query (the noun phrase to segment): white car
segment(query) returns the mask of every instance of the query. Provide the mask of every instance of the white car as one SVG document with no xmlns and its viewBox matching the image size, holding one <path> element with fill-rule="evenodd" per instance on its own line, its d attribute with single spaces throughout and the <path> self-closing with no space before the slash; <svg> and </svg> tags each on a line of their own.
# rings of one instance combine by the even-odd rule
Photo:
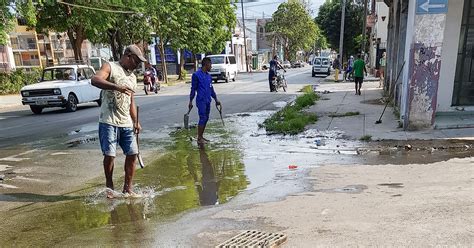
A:
<svg viewBox="0 0 474 248">
<path fill-rule="evenodd" d="M 47 68 L 43 70 L 42 76 L 38 83 L 25 86 L 21 89 L 22 101 L 23 105 L 29 105 L 31 110 L 35 114 L 40 114 L 44 108 L 51 107 L 64 107 L 67 111 L 72 112 L 77 111 L 77 105 L 83 103 L 96 101 L 100 107 L 101 101 L 101 90 L 91 85 L 91 79 L 96 72 L 91 66 L 83 65 L 62 65 Z"/>
<path fill-rule="evenodd" d="M 211 59 L 212 67 L 211 71 L 209 73 L 212 77 L 215 83 L 219 80 L 224 80 L 227 84 L 231 79 L 235 81 L 237 77 L 237 73 L 238 67 L 237 69 L 236 59 L 234 55 L 225 54 L 222 54 L 218 55 L 212 55 L 206 56 Z"/>
</svg>

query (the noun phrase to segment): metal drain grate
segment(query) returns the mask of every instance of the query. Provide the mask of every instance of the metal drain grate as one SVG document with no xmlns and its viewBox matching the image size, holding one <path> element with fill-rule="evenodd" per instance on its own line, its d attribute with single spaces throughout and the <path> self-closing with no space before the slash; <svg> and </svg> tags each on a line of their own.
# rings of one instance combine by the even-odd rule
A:
<svg viewBox="0 0 474 248">
<path fill-rule="evenodd" d="M 218 248 L 223 248 L 246 247 L 263 247 L 274 248 L 278 247 L 282 244 L 287 240 L 287 236 L 283 234 L 273 233 L 267 233 L 259 231 L 253 230 L 249 230 L 239 234 L 239 235 L 235 236 L 228 240 L 215 247 Z"/>
</svg>

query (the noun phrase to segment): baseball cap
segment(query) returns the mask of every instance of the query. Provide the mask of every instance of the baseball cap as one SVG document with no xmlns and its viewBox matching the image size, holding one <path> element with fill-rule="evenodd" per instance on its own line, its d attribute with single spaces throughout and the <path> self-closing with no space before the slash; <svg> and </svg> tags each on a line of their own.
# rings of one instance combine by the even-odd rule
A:
<svg viewBox="0 0 474 248">
<path fill-rule="evenodd" d="M 127 54 L 127 53 L 136 55 L 142 62 L 146 62 L 147 61 L 143 55 L 139 47 L 135 45 L 130 45 L 127 47 L 126 48 L 124 53 Z"/>
</svg>

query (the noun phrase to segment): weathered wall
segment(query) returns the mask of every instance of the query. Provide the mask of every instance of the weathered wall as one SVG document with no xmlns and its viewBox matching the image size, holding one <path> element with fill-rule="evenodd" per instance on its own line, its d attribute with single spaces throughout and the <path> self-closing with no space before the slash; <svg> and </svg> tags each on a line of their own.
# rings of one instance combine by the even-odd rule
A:
<svg viewBox="0 0 474 248">
<path fill-rule="evenodd" d="M 456 111 L 451 107 L 452 101 L 455 74 L 456 70 L 457 55 L 459 47 L 460 28 L 462 20 L 464 1 L 449 1 L 447 17 L 446 18 L 446 26 L 444 34 L 444 41 L 443 41 L 441 57 L 443 61 L 443 65 L 441 68 L 439 83 L 437 112 Z"/>
<path fill-rule="evenodd" d="M 425 15 L 415 15 L 414 37 L 413 42 L 410 47 L 410 56 L 408 60 L 409 66 L 408 103 L 408 122 L 405 128 L 410 129 L 417 129 L 430 127 L 433 124 L 437 105 L 438 87 L 440 76 L 442 58 L 441 57 L 442 46 L 444 37 L 444 31 L 446 23 L 446 14 L 425 14 Z"/>
</svg>

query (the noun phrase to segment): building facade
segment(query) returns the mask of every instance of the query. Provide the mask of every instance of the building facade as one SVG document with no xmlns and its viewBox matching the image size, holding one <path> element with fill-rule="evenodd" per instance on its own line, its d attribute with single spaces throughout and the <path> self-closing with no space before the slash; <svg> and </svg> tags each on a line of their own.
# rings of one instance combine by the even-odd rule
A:
<svg viewBox="0 0 474 248">
<path fill-rule="evenodd" d="M 383 53 L 386 52 L 387 44 L 388 27 L 389 17 L 389 7 L 381 0 L 377 1 L 373 0 L 371 5 L 372 9 L 371 14 L 368 18 L 368 26 L 371 30 L 370 38 L 371 46 L 369 52 L 370 60 L 370 68 L 375 68 L 373 69 L 379 70 L 380 66 L 379 63 Z"/>
<path fill-rule="evenodd" d="M 62 32 L 49 32 L 46 34 L 41 34 L 32 29 L 27 26 L 25 21 L 21 19 L 17 19 L 17 23 L 9 34 L 9 43 L 4 46 L 0 46 L 0 71 L 7 72 L 16 69 L 23 69 L 27 71 L 36 68 L 44 67 L 74 62 L 74 54 L 71 43 L 66 33 Z M 81 49 L 84 61 L 88 61 L 88 59 L 94 55 L 95 47 L 87 40 L 82 43 Z"/>
<path fill-rule="evenodd" d="M 472 116 L 474 111 L 474 22 L 470 21 L 474 15 L 474 1 L 464 1 L 444 0 L 430 1 L 418 0 L 414 1 L 402 0 L 384 0 L 389 8 L 389 16 L 387 50 L 387 68 L 385 88 L 393 98 L 400 111 L 400 118 L 404 128 L 408 130 L 433 127 L 438 127 L 436 120 L 447 115 Z"/>
</svg>

